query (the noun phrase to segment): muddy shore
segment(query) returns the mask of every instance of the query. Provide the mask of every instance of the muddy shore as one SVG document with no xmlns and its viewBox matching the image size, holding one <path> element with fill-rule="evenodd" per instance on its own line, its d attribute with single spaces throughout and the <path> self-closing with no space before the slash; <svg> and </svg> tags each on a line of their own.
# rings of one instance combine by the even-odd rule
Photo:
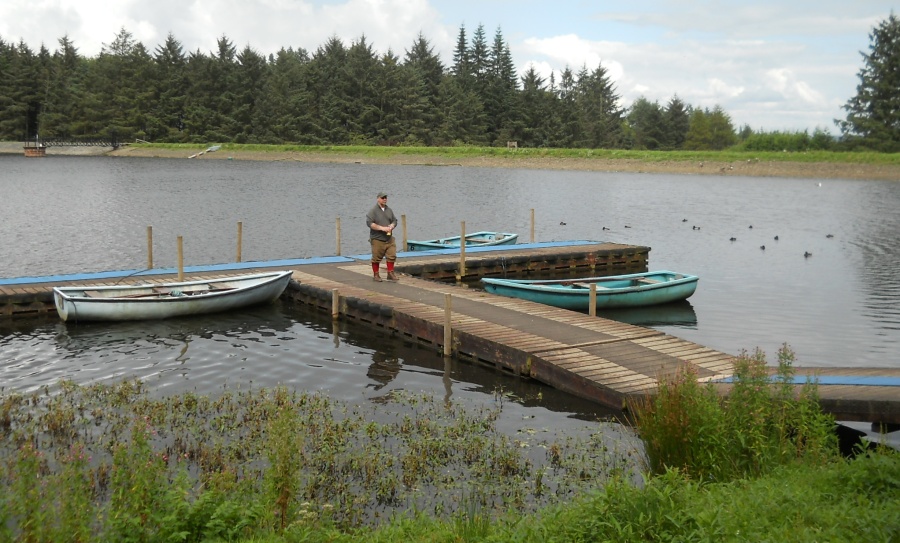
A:
<svg viewBox="0 0 900 543">
<path fill-rule="evenodd" d="M 900 181 L 900 165 L 801 162 L 748 160 L 729 162 L 705 161 L 645 161 L 629 159 L 528 157 L 516 156 L 507 158 L 495 156 L 446 158 L 439 155 L 406 155 L 402 154 L 378 156 L 339 152 L 319 153 L 310 152 L 222 150 L 193 156 L 195 160 L 233 160 L 294 161 L 324 163 L 339 163 L 417 165 L 469 167 L 490 167 L 617 172 L 663 173 L 691 175 L 727 175 L 772 177 L 830 179 L 859 179 Z M 91 155 L 178 158 L 186 159 L 201 152 L 202 148 L 192 153 L 183 150 L 150 148 L 124 147 L 117 150 L 90 148 L 48 148 L 47 155 Z M 22 145 L 18 143 L 0 143 L 0 153 L 22 153 Z"/>
</svg>

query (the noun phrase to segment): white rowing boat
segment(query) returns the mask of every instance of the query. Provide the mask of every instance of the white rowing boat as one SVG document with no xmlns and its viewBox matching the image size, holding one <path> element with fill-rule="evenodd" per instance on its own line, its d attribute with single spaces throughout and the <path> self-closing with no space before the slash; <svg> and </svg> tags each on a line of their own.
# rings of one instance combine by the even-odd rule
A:
<svg viewBox="0 0 900 543">
<path fill-rule="evenodd" d="M 274 301 L 281 295 L 289 283 L 292 274 L 290 270 L 205 280 L 167 283 L 152 285 L 134 285 L 55 287 L 52 292 L 59 317 L 64 321 L 105 321 L 154 320 L 182 316 L 214 313 Z"/>
</svg>

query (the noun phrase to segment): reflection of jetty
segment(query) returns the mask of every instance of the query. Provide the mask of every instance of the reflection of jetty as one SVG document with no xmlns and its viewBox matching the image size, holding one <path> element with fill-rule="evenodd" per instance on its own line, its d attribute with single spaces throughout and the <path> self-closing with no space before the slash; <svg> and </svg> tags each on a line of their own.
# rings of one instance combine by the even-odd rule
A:
<svg viewBox="0 0 900 543">
<path fill-rule="evenodd" d="M 294 280 L 282 296 L 282 301 L 314 307 L 339 319 L 349 319 L 384 330 L 398 340 L 426 344 L 462 359 L 489 365 L 515 375 L 535 379 L 564 391 L 620 410 L 628 401 L 655 394 L 660 380 L 688 368 L 726 395 L 733 369 L 733 356 L 653 329 L 516 299 L 497 296 L 457 284 L 472 282 L 486 276 L 549 274 L 613 275 L 647 270 L 649 247 L 585 241 L 522 244 L 503 247 L 465 249 L 465 266 L 461 266 L 459 249 L 402 253 L 396 269 L 403 275 L 400 282 L 373 282 L 369 255 L 344 256 L 190 267 L 183 270 L 190 278 L 210 279 L 240 272 L 292 269 Z M 838 419 L 900 425 L 900 368 L 796 368 L 798 376 L 817 378 L 821 406 Z M 0 280 L 0 313 L 13 318 L 38 314 L 55 315 L 51 292 L 53 285 L 170 282 L 177 270 L 161 269 L 148 272 L 123 271 L 75 276 L 39 277 Z"/>
</svg>

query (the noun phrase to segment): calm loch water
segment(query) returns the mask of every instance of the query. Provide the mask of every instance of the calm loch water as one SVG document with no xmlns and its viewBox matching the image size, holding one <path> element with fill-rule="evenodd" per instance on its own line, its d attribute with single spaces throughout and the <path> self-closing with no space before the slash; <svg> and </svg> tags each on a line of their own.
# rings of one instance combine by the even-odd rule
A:
<svg viewBox="0 0 900 543">
<path fill-rule="evenodd" d="M 386 191 L 395 213 L 406 215 L 410 239 L 425 239 L 457 233 L 463 220 L 468 230 L 517 231 L 528 242 L 531 209 L 535 209 L 537 240 L 601 240 L 651 246 L 650 267 L 700 275 L 699 289 L 688 303 L 644 311 L 621 312 L 610 316 L 663 331 L 732 354 L 761 347 L 771 359 L 784 342 L 795 351 L 800 366 L 898 367 L 900 356 L 900 182 L 756 178 L 447 167 L 313 164 L 293 161 L 271 162 L 50 156 L 39 160 L 0 154 L 0 278 L 114 270 L 138 270 L 146 267 L 146 228 L 153 226 L 155 267 L 176 266 L 178 235 L 183 237 L 186 266 L 234 261 L 238 221 L 243 223 L 243 261 L 335 255 L 337 218 L 341 218 L 343 255 L 365 254 L 368 248 L 364 216 L 379 191 Z M 351 400 L 376 397 L 395 388 L 431 390 L 440 395 L 491 402 L 497 385 L 521 398 L 515 407 L 551 425 L 605 416 L 596 406 L 477 366 L 455 362 L 446 367 L 438 354 L 359 326 L 337 325 L 317 314 L 276 305 L 244 313 L 158 323 L 71 325 L 51 319 L 0 326 L 0 381 L 5 390 L 32 390 L 64 377 L 85 383 L 141 376 L 161 393 L 193 390 L 208 393 L 226 387 L 290 385 Z"/>
</svg>

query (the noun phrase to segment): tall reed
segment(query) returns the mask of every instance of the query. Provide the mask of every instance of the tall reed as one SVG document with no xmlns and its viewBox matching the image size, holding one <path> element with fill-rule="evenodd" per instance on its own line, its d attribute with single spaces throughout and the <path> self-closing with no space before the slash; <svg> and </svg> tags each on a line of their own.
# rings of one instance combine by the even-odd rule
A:
<svg viewBox="0 0 900 543">
<path fill-rule="evenodd" d="M 744 352 L 735 359 L 733 384 L 727 394 L 721 395 L 713 383 L 700 384 L 695 371 L 687 367 L 672 378 L 661 380 L 657 394 L 634 403 L 631 407 L 637 428 L 644 442 L 647 466 L 652 473 L 661 474 L 673 467 L 701 482 L 720 482 L 765 474 L 774 468 L 802 458 L 814 462 L 825 462 L 839 456 L 833 418 L 822 412 L 817 399 L 817 384 L 812 380 L 798 386 L 794 384 L 794 354 L 786 344 L 778 351 L 778 368 L 771 377 L 764 353 L 758 349 L 751 354 Z"/>
</svg>

